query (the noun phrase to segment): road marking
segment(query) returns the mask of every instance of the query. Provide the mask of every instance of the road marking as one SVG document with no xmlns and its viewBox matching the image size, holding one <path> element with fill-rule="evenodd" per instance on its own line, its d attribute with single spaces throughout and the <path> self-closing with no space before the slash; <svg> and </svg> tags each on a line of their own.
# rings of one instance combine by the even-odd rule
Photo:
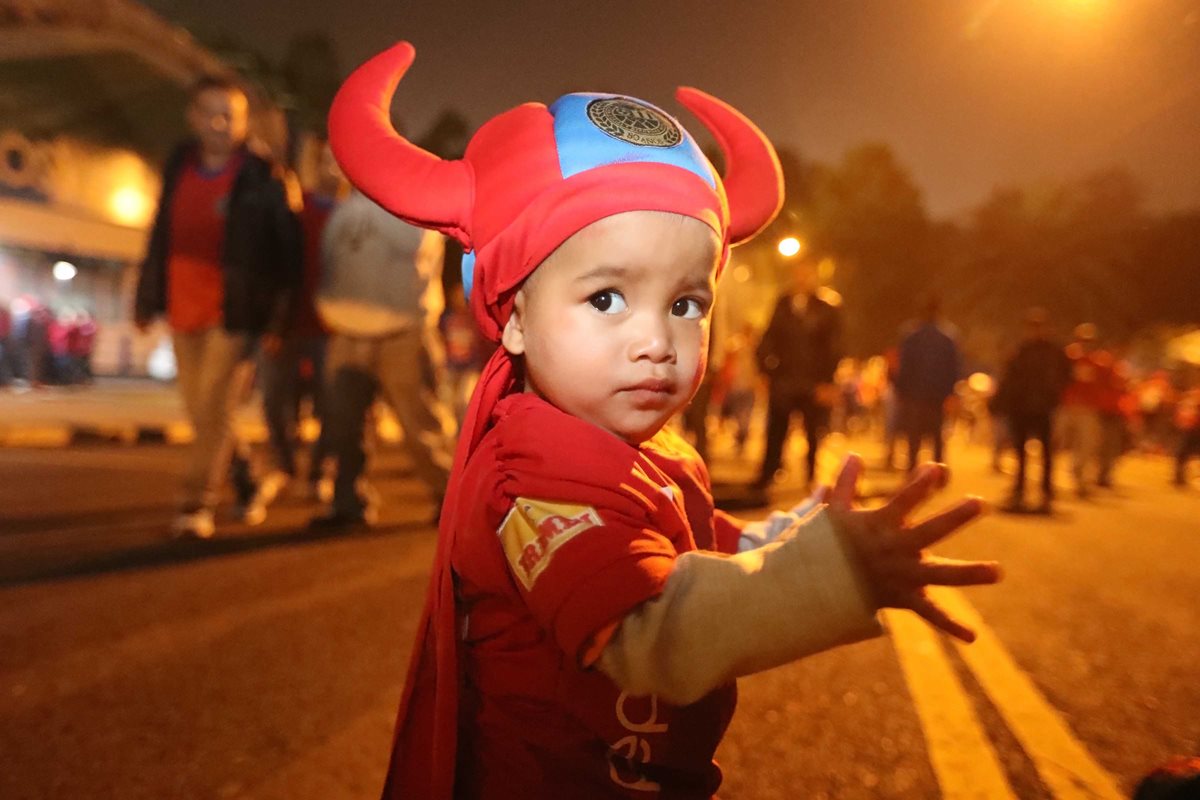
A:
<svg viewBox="0 0 1200 800">
<path fill-rule="evenodd" d="M 924 732 L 931 762 L 944 800 L 1016 800 L 1000 763 L 975 714 L 968 696 L 958 681 L 935 632 L 920 618 L 908 612 L 887 610 L 885 619 Z"/>
<path fill-rule="evenodd" d="M 1058 800 L 1122 800 L 1125 796 L 1120 792 L 1114 779 L 1092 757 L 1025 673 L 1020 669 L 994 632 L 984 624 L 981 616 L 959 591 L 941 587 L 932 587 L 931 594 L 950 614 L 976 630 L 979 638 L 971 645 L 957 644 L 960 653 L 1036 767 L 1044 782 Z"/>
</svg>

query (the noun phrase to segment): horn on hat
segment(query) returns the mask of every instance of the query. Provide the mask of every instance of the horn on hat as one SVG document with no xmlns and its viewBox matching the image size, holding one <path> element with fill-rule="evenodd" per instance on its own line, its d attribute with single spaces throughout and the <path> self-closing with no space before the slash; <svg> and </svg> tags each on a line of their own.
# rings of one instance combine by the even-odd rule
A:
<svg viewBox="0 0 1200 800">
<path fill-rule="evenodd" d="M 730 219 L 729 236 L 731 244 L 739 244 L 750 239 L 768 225 L 778 213 L 783 203 L 784 191 L 782 172 L 778 158 L 768 139 L 751 121 L 735 109 L 717 98 L 694 88 L 680 87 L 676 93 L 677 100 L 696 116 L 712 133 L 725 156 L 727 172 L 722 179 L 729 208 Z"/>
<path fill-rule="evenodd" d="M 473 178 L 470 166 L 462 160 L 444 160 L 413 144 L 397 133 L 390 120 L 390 106 L 395 89 L 415 58 L 415 49 L 409 42 L 401 42 L 365 62 L 348 77 L 337 93 L 330 109 L 328 124 L 331 148 L 336 159 L 352 183 L 374 201 L 395 215 L 411 223 L 436 229 L 455 238 L 467 248 L 471 247 L 469 224 Z"/>
</svg>

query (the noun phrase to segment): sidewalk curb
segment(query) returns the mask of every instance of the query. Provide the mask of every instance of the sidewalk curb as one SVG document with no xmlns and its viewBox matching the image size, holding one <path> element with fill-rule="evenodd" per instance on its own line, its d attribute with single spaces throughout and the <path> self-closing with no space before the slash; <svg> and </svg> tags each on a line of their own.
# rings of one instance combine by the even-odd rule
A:
<svg viewBox="0 0 1200 800">
<path fill-rule="evenodd" d="M 0 427 L 0 448 L 50 449 L 82 446 L 119 444 L 129 446 L 161 444 L 181 445 L 190 443 L 194 437 L 191 426 L 184 422 L 174 422 L 161 425 L 87 425 L 55 424 L 18 427 Z M 254 444 L 261 443 L 267 439 L 266 427 L 262 424 L 246 423 L 237 427 L 239 438 Z"/>
</svg>

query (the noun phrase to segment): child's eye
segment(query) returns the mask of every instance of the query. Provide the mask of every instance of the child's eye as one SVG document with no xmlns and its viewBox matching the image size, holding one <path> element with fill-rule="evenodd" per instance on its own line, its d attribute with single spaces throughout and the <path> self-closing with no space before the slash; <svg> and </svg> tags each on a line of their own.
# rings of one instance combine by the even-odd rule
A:
<svg viewBox="0 0 1200 800">
<path fill-rule="evenodd" d="M 703 303 L 697 298 L 682 298 L 677 300 L 673 303 L 671 311 L 672 315 L 688 319 L 698 319 L 703 317 L 705 313 L 705 308 Z"/>
<path fill-rule="evenodd" d="M 592 295 L 588 298 L 588 302 L 600 312 L 608 314 L 616 314 L 626 309 L 626 303 L 622 295 L 618 292 L 614 290 L 603 290 Z"/>
</svg>

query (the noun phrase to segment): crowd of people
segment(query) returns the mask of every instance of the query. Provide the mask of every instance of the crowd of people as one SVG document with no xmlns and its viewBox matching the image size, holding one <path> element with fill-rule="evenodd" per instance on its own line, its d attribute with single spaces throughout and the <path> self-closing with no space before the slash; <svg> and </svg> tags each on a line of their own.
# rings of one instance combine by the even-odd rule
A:
<svg viewBox="0 0 1200 800">
<path fill-rule="evenodd" d="M 216 531 L 216 511 L 227 479 L 233 483 L 236 517 L 250 525 L 264 521 L 269 505 L 289 490 L 331 505 L 311 520 L 313 530 L 342 531 L 371 524 L 379 501 L 364 479 L 374 400 L 380 394 L 401 425 L 404 445 L 438 509 L 446 489 L 455 423 L 484 355 L 474 328 L 464 328 L 462 299 L 445 308 L 442 284 L 443 236 L 402 222 L 347 185 L 326 143 L 320 146 L 309 187 L 300 187 L 294 174 L 254 152 L 248 143 L 248 103 L 240 87 L 219 78 L 205 78 L 194 87 L 186 116 L 194 137 L 178 145 L 165 166 L 163 188 L 136 292 L 135 324 L 143 331 L 158 317 L 169 325 L 184 408 L 195 433 L 173 533 L 207 539 Z M 270 440 L 265 464 L 257 464 L 231 424 L 231 414 L 258 383 Z M 300 447 L 303 417 L 312 416 L 320 431 L 309 448 Z"/>
<path fill-rule="evenodd" d="M 924 452 L 938 462 L 945 461 L 945 438 L 958 428 L 973 442 L 993 446 L 993 467 L 1000 472 L 1004 453 L 1014 454 L 1015 482 L 1002 507 L 1010 511 L 1048 513 L 1052 510 L 1054 457 L 1059 451 L 1068 453 L 1074 492 L 1082 498 L 1113 485 L 1116 464 L 1130 452 L 1172 456 L 1174 464 L 1170 479 L 1177 487 L 1189 485 L 1189 462 L 1200 457 L 1200 369 L 1193 365 L 1137 367 L 1115 351 L 1101 346 L 1095 324 L 1078 324 L 1069 343 L 1055 342 L 1047 311 L 1032 307 L 1024 317 L 1024 337 L 998 365 L 969 373 L 955 327 L 939 317 L 937 298 L 928 298 L 920 315 L 898 333 L 896 347 L 866 360 L 843 356 L 837 341 L 837 295 L 816 285 L 813 265 L 800 260 L 795 287 L 781 296 L 767 329 L 759 336 L 748 326 L 727 338 L 721 362 L 714 365 L 711 390 L 697 399 L 715 424 L 733 424 L 737 456 L 744 452 L 756 406 L 765 405 L 765 453 L 755 488 L 766 489 L 778 475 L 787 427 L 799 413 L 807 442 L 803 479 L 809 483 L 821 441 L 828 432 L 880 439 L 883 447 L 882 468 L 914 467 Z M 1045 463 L 1038 502 L 1027 504 L 1026 475 L 1032 440 Z"/>
<path fill-rule="evenodd" d="M 8 301 L 0 299 L 0 387 L 8 386 L 23 389 L 40 389 L 50 385 L 73 385 L 90 383 L 92 379 L 92 360 L 98 329 L 97 324 L 88 310 L 72 306 L 52 307 L 34 295 L 25 294 Z"/>
</svg>

